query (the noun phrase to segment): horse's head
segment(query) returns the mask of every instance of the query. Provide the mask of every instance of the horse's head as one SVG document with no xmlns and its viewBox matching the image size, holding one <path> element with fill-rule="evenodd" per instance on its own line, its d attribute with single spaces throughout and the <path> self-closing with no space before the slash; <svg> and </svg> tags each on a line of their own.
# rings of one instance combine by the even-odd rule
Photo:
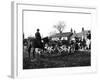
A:
<svg viewBox="0 0 100 80">
<path fill-rule="evenodd" d="M 49 43 L 49 38 L 48 37 L 44 37 L 43 39 L 42 37 L 42 40 L 44 44 Z"/>
</svg>

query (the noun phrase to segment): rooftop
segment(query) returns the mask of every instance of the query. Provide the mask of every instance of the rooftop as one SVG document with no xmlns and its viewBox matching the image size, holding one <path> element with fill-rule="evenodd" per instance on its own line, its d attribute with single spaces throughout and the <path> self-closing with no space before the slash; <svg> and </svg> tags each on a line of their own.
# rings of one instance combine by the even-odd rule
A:
<svg viewBox="0 0 100 80">
<path fill-rule="evenodd" d="M 62 34 L 58 33 L 51 36 L 49 36 L 53 38 L 58 37 L 68 37 L 72 35 L 74 33 L 70 32 L 65 32 L 67 33 L 60 33 Z"/>
</svg>

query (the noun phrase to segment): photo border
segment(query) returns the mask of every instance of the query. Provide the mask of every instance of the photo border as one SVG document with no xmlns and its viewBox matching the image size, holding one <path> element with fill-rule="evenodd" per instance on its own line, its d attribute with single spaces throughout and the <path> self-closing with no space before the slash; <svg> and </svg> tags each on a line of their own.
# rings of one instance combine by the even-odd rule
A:
<svg viewBox="0 0 100 80">
<path fill-rule="evenodd" d="M 68 9 L 69 11 L 70 12 L 69 8 L 70 10 L 71 8 L 71 14 L 72 12 L 81 13 L 87 13 L 92 14 L 92 32 L 91 30 L 92 34 L 93 35 L 91 35 L 93 39 L 92 38 L 92 42 L 93 47 L 95 44 L 94 40 L 93 40 L 96 33 L 93 30 L 95 30 L 96 24 L 96 8 L 90 7 L 81 7 L 65 6 L 50 5 L 34 4 L 28 4 L 24 3 L 12 2 L 11 7 L 11 14 L 12 18 L 11 19 L 12 33 L 11 37 L 12 35 L 12 50 L 11 59 L 12 57 L 11 62 L 11 75 L 13 78 L 30 77 L 36 77 L 36 76 L 38 77 L 46 75 L 59 75 L 63 74 L 67 75 L 65 74 L 79 73 L 96 72 L 96 56 L 95 49 L 92 48 L 91 53 L 92 53 L 91 56 L 92 60 L 91 58 L 91 67 L 71 67 L 57 68 L 41 69 L 37 69 L 23 70 L 23 64 L 22 66 L 23 60 L 22 62 L 23 58 L 23 51 L 20 49 L 23 49 L 22 42 L 23 42 L 22 37 L 23 27 L 24 26 L 23 23 L 24 18 L 23 17 L 24 12 L 23 14 L 24 9 L 25 10 L 35 10 L 41 9 L 39 10 L 45 10 L 45 7 L 47 12 L 49 8 L 51 12 L 52 8 L 54 12 L 59 12 L 54 10 L 54 9 L 55 9 L 59 10 L 60 7 L 60 12 L 62 11 L 62 8 L 65 13 L 66 11 L 64 10 Z M 31 75 L 28 74 L 32 73 L 31 74 Z M 38 8 L 38 9 L 35 9 L 36 8 Z M 34 7 L 36 7 L 34 8 L 34 9 L 33 8 Z M 41 7 L 43 8 L 40 8 Z"/>
</svg>

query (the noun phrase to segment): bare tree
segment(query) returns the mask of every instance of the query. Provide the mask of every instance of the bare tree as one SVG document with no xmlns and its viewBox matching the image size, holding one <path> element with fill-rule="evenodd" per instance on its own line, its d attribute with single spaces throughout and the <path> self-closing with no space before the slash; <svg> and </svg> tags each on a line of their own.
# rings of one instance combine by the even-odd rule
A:
<svg viewBox="0 0 100 80">
<path fill-rule="evenodd" d="M 64 21 L 59 21 L 58 24 L 54 25 L 54 29 L 55 28 L 59 31 L 60 35 L 63 31 L 65 27 L 66 26 Z M 61 35 L 60 38 L 58 39 L 61 39 Z"/>
<path fill-rule="evenodd" d="M 58 33 L 62 33 L 65 27 L 66 26 L 64 21 L 60 21 L 58 24 L 54 25 L 54 29 L 55 28 L 60 32 Z"/>
</svg>

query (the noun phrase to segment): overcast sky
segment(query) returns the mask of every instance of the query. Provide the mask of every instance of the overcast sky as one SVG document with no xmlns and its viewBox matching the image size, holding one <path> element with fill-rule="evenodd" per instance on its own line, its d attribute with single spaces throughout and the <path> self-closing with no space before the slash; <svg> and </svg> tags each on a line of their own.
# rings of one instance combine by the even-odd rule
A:
<svg viewBox="0 0 100 80">
<path fill-rule="evenodd" d="M 40 30 L 41 36 L 44 37 L 48 36 L 52 33 L 56 33 L 58 31 L 54 28 L 52 27 L 57 24 L 58 24 L 59 21 L 64 21 L 66 25 L 64 31 L 62 32 L 69 32 L 71 28 L 77 32 L 80 32 L 83 26 L 85 30 L 91 30 L 91 15 L 89 14 L 82 14 L 76 13 L 78 14 L 74 13 L 65 13 L 49 12 L 43 12 L 29 11 L 25 11 L 24 14 L 24 30 L 25 38 L 30 36 L 34 36 L 35 33 L 37 28 L 41 29 Z"/>
</svg>

